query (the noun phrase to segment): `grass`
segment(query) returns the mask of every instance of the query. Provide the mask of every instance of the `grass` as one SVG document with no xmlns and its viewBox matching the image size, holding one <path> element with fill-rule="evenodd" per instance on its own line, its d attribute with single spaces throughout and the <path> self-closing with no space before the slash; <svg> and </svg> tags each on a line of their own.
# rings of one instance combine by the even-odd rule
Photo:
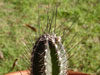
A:
<svg viewBox="0 0 100 75">
<path fill-rule="evenodd" d="M 79 18 L 74 24 L 71 31 L 72 33 L 77 32 L 78 32 L 78 34 L 76 38 L 77 39 L 72 42 L 74 43 L 78 41 L 82 38 L 85 37 L 85 41 L 84 39 L 81 44 L 75 49 L 71 50 L 71 54 L 73 53 L 79 48 L 78 52 L 76 52 L 76 55 L 69 60 L 70 69 L 77 70 L 82 72 L 91 73 L 95 74 L 100 73 L 100 53 L 99 55 L 100 49 L 100 9 L 100 4 L 99 0 L 64 0 L 60 1 L 57 2 L 60 2 L 60 5 L 58 9 L 57 21 L 57 25 L 59 25 L 64 22 L 64 25 L 67 26 L 67 25 L 69 26 L 76 18 L 76 16 L 79 16 Z M 26 41 L 29 37 L 30 36 L 34 38 L 36 33 L 29 30 L 22 25 L 27 24 L 28 24 L 32 25 L 38 29 L 39 29 L 39 26 L 37 24 L 38 16 L 38 12 L 37 7 L 38 9 L 38 3 L 43 3 L 44 5 L 50 3 L 50 4 L 54 4 L 55 1 L 51 0 L 51 1 L 44 0 L 40 2 L 41 1 L 25 0 L 20 0 L 22 1 L 16 0 L 0 0 L 0 52 L 1 50 L 4 56 L 4 59 L 0 59 L 0 74 L 7 73 L 11 67 L 15 59 L 20 57 L 19 56 L 23 53 L 22 47 L 25 48 L 20 42 L 20 40 Z M 45 7 L 43 8 L 41 8 L 40 11 L 41 17 L 40 15 L 41 26 L 46 24 L 46 18 Z M 24 62 L 20 62 L 16 65 L 18 65 L 18 69 L 17 67 L 12 71 L 15 71 L 21 69 L 21 70 L 26 69 L 25 67 L 29 65 L 24 64 L 22 63 Z M 69 42 L 71 39 L 72 35 L 66 37 L 67 39 L 63 41 Z M 66 50 L 70 48 L 74 45 L 72 43 L 70 46 L 66 48 Z M 71 18 L 71 19 L 69 22 L 68 20 Z M 42 32 L 41 30 L 40 34 Z M 22 66 L 24 65 L 24 67 Z M 34 39 L 33 40 L 34 42 Z"/>
</svg>

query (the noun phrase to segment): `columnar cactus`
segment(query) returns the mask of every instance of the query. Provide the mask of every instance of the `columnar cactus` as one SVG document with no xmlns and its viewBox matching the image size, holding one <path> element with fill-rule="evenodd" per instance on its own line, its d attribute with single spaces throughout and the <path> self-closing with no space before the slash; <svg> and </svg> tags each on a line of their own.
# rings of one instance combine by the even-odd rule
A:
<svg viewBox="0 0 100 75">
<path fill-rule="evenodd" d="M 44 35 L 40 36 L 38 40 L 37 40 L 33 49 L 31 61 L 32 65 L 31 66 L 31 75 L 66 75 L 67 73 L 67 61 L 66 63 L 67 58 L 65 54 L 64 56 L 65 52 L 65 50 L 62 44 L 61 43 L 61 39 L 54 34 L 50 35 L 51 34 L 42 34 Z"/>
</svg>

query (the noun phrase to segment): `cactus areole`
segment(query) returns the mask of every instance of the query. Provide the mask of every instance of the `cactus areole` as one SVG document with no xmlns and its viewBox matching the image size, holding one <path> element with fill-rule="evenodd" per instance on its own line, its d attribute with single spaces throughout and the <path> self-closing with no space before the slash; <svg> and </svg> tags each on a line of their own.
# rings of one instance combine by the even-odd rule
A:
<svg viewBox="0 0 100 75">
<path fill-rule="evenodd" d="M 43 34 L 43 35 L 39 37 L 34 46 L 33 49 L 31 61 L 32 65 L 31 63 L 31 75 L 66 75 L 67 73 L 66 74 L 67 67 L 67 63 L 66 61 L 67 59 L 64 47 L 63 46 L 61 43 L 61 38 L 56 36 L 54 33 L 53 35 L 47 34 Z"/>
</svg>

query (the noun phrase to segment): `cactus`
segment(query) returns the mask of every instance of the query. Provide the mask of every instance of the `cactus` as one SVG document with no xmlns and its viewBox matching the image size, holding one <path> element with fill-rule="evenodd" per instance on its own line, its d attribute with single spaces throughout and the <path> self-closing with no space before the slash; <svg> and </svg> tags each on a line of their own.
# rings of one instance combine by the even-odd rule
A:
<svg viewBox="0 0 100 75">
<path fill-rule="evenodd" d="M 67 68 L 66 70 L 67 66 L 67 62 L 66 64 L 67 57 L 64 55 L 63 57 L 63 54 L 65 54 L 65 50 L 61 43 L 60 37 L 59 39 L 56 35 L 44 34 L 36 41 L 34 48 L 33 49 L 31 61 L 32 63 L 31 69 L 32 67 L 31 74 L 32 75 L 66 75 L 66 72 Z"/>
<path fill-rule="evenodd" d="M 53 11 L 51 19 L 49 17 L 51 16 L 46 15 L 48 16 L 48 21 L 50 22 L 47 22 L 46 30 L 44 30 L 44 32 L 37 40 L 33 48 L 31 60 L 31 75 L 67 75 L 67 61 L 66 52 L 63 45 L 62 46 L 61 37 L 55 35 L 57 34 L 54 33 L 56 29 L 55 30 L 56 26 L 56 22 L 57 12 L 57 7 L 55 8 L 56 10 L 55 12 L 53 9 L 52 13 Z M 55 16 L 55 24 L 53 28 L 52 23 Z"/>
</svg>

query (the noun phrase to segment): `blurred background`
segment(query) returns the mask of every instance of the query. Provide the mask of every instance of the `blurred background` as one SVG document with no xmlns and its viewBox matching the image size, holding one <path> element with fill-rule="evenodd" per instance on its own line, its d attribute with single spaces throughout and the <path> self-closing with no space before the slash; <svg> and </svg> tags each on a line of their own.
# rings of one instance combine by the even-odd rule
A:
<svg viewBox="0 0 100 75">
<path fill-rule="evenodd" d="M 73 23 L 75 24 L 71 30 L 73 32 L 78 32 L 77 38 L 75 42 L 80 39 L 80 38 L 85 37 L 85 40 L 82 41 L 80 46 L 76 47 L 80 49 L 76 52 L 76 54 L 76 55 L 69 60 L 69 65 L 71 70 L 83 72 L 92 74 L 96 74 L 100 75 L 100 1 L 98 0 L 61 0 L 56 1 L 52 0 L 13 0 L 0 0 L 0 75 L 1 75 L 4 73 L 6 73 L 11 69 L 12 65 L 16 58 L 19 58 L 22 52 L 24 51 L 21 49 L 25 48 L 26 50 L 25 45 L 24 45 L 19 41 L 22 40 L 23 40 L 25 44 L 30 43 L 25 40 L 29 40 L 30 37 L 31 39 L 31 43 L 36 40 L 35 39 L 34 37 L 35 37 L 36 33 L 31 31 L 31 30 L 24 27 L 25 24 L 29 24 L 35 27 L 39 30 L 38 21 L 39 20 L 42 28 L 45 27 L 42 25 L 46 25 L 46 10 L 45 12 L 46 6 L 44 6 L 41 8 L 39 8 L 40 19 L 39 19 L 38 18 L 38 4 L 41 4 L 46 5 L 50 4 L 51 6 L 57 2 L 59 3 L 59 7 L 57 13 L 57 25 L 64 23 L 65 26 L 70 25 L 70 23 Z M 19 62 L 17 68 L 16 68 L 12 71 L 23 70 L 27 69 L 27 63 Z M 69 36 L 68 39 L 64 40 L 65 41 L 71 40 L 71 37 L 73 36 Z M 75 21 L 77 16 L 79 16 L 79 19 L 74 23 L 74 19 Z M 74 51 L 76 51 L 76 49 L 74 49 L 70 51 L 72 52 L 70 53 L 74 53 Z M 72 45 L 70 45 L 70 46 L 66 48 L 66 50 L 71 48 Z M 81 48 L 79 48 L 79 47 L 81 46 Z M 42 34 L 42 29 L 41 31 Z M 33 37 L 34 39 L 32 39 Z"/>
</svg>

